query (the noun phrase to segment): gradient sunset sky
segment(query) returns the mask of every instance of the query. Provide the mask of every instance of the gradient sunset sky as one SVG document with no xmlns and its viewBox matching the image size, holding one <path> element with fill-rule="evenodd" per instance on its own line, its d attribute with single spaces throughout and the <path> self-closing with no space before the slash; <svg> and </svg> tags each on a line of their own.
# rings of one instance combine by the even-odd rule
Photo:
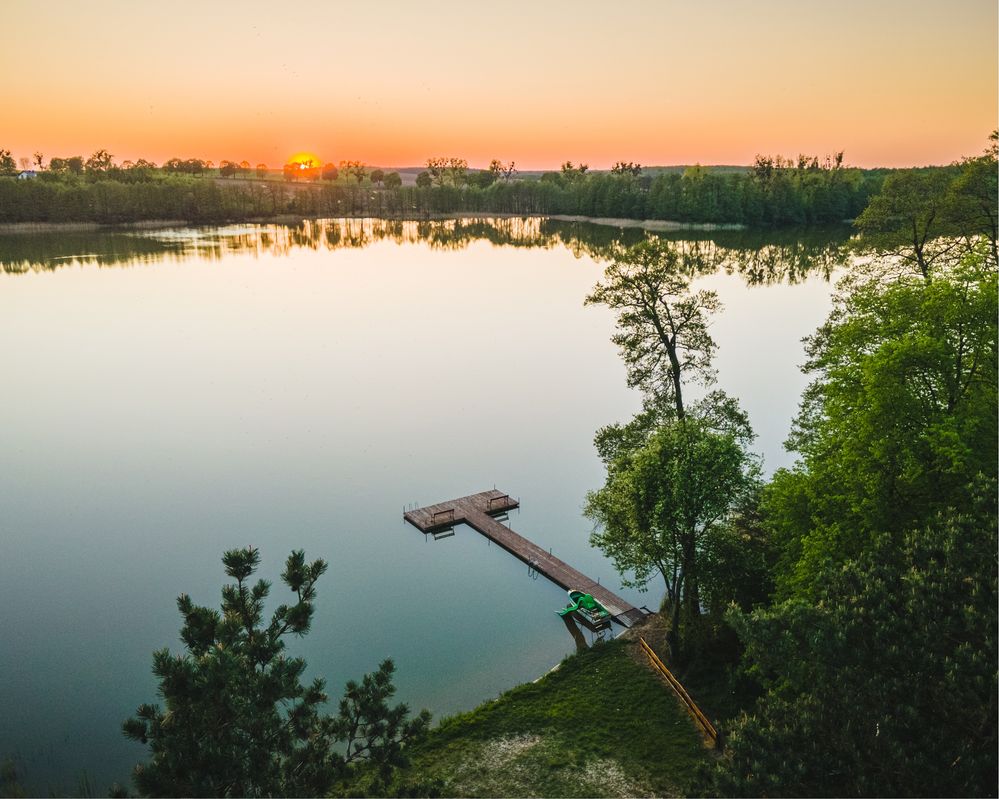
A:
<svg viewBox="0 0 999 799">
<path fill-rule="evenodd" d="M 170 2 L 6 0 L 0 6 L 5 41 L 0 48 L 0 145 L 17 156 L 67 156 L 107 148 L 119 160 L 144 157 L 160 163 L 173 156 L 244 160 L 278 167 L 297 151 L 312 151 L 328 162 L 351 158 L 382 166 L 415 166 L 436 155 L 465 157 L 472 166 L 485 166 L 491 158 L 516 161 L 520 169 L 556 168 L 566 158 L 604 169 L 619 159 L 653 164 L 747 164 L 756 153 L 824 155 L 842 149 L 853 166 L 944 164 L 982 151 L 997 122 L 997 17 L 996 0 L 659 0 L 655 2 L 451 2 L 225 2 L 174 0 Z"/>
</svg>

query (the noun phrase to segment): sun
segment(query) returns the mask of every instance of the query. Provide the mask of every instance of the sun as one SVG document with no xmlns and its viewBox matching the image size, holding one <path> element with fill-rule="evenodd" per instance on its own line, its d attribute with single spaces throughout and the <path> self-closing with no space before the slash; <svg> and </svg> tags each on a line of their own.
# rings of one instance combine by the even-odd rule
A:
<svg viewBox="0 0 999 799">
<path fill-rule="evenodd" d="M 288 159 L 287 163 L 300 170 L 306 170 L 319 167 L 321 164 L 321 160 L 315 153 L 303 151 L 293 155 Z"/>
</svg>

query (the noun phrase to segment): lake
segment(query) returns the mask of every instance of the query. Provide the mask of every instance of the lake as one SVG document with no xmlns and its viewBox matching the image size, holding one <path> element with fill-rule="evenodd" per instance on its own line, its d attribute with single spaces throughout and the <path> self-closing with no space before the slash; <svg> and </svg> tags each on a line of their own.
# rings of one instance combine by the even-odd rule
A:
<svg viewBox="0 0 999 799">
<path fill-rule="evenodd" d="M 555 611 L 566 603 L 565 593 L 466 526 L 439 542 L 402 523 L 403 510 L 497 487 L 522 500 L 510 526 L 616 591 L 621 583 L 608 561 L 587 543 L 591 525 L 580 515 L 585 493 L 602 485 L 603 471 L 591 443 L 597 427 L 629 418 L 640 405 L 611 341 L 615 317 L 606 308 L 582 306 L 614 248 L 642 237 L 642 232 L 530 218 L 424 222 L 349 220 L 155 231 L 0 235 L 0 326 L 4 411 L 0 427 L 0 708 L 0 756 L 14 756 L 34 792 L 75 791 L 85 771 L 100 796 L 115 779 L 124 783 L 146 749 L 123 739 L 119 726 L 138 704 L 157 700 L 150 655 L 163 645 L 179 652 L 177 594 L 218 606 L 223 550 L 252 544 L 262 551 L 261 575 L 274 581 L 271 608 L 288 597 L 277 578 L 291 549 L 328 560 L 311 634 L 290 644 L 337 697 L 344 682 L 395 658 L 399 698 L 438 717 L 464 710 L 549 670 L 575 647 Z M 720 387 L 740 398 L 754 426 L 767 473 L 794 460 L 782 447 L 805 383 L 801 342 L 828 314 L 837 246 L 848 234 L 838 231 L 772 236 L 735 232 L 670 234 L 704 264 L 698 284 L 717 290 L 725 306 L 713 323 Z M 619 591 L 638 605 L 658 606 L 662 590 L 653 582 L 650 592 Z"/>
</svg>

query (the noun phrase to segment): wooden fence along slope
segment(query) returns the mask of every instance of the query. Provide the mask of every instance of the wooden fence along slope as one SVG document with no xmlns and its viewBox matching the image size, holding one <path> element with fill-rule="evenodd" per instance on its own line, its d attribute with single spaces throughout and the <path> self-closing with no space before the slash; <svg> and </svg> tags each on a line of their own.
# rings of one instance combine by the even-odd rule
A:
<svg viewBox="0 0 999 799">
<path fill-rule="evenodd" d="M 695 721 L 702 729 L 713 746 L 718 747 L 718 734 L 715 728 L 689 695 L 680 683 L 655 653 L 643 638 L 639 638 L 640 644 L 653 665 L 665 678 L 681 702 Z"/>
</svg>

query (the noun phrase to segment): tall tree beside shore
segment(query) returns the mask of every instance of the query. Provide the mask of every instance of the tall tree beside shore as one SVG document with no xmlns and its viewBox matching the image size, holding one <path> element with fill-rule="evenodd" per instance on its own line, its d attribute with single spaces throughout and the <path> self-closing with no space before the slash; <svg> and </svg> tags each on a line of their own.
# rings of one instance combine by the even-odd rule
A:
<svg viewBox="0 0 999 799">
<path fill-rule="evenodd" d="M 664 606 L 670 617 L 669 641 L 674 655 L 679 657 L 683 625 L 692 625 L 700 614 L 702 583 L 711 580 L 709 550 L 720 551 L 711 540 L 725 527 L 734 511 L 754 496 L 759 474 L 755 459 L 745 449 L 752 437 L 748 421 L 734 400 L 717 391 L 693 405 L 683 398 L 688 383 L 710 384 L 715 380 L 711 364 L 716 346 L 708 331 L 710 316 L 721 307 L 715 293 L 691 288 L 692 265 L 674 244 L 655 238 L 611 253 L 612 261 L 603 278 L 586 299 L 586 304 L 603 304 L 617 311 L 617 333 L 613 336 L 628 369 L 628 384 L 643 391 L 645 409 L 626 425 L 609 425 L 597 432 L 595 443 L 608 472 L 604 487 L 587 495 L 585 514 L 595 523 L 591 541 L 611 558 L 627 582 L 644 587 L 654 573 L 661 575 L 666 589 Z"/>
<path fill-rule="evenodd" d="M 716 292 L 691 289 L 691 276 L 680 252 L 672 243 L 657 238 L 644 241 L 616 254 L 603 279 L 585 300 L 586 304 L 603 304 L 618 312 L 617 332 L 612 339 L 619 347 L 628 370 L 628 385 L 639 389 L 657 404 L 667 404 L 674 407 L 678 420 L 686 417 L 686 409 L 683 394 L 684 382 L 712 383 L 715 376 L 710 364 L 716 346 L 708 331 L 708 318 L 721 308 Z"/>
<path fill-rule="evenodd" d="M 584 514 L 598 525 L 590 542 L 604 552 L 622 575 L 634 574 L 634 578 L 622 577 L 625 583 L 643 587 L 656 572 L 665 581 L 665 606 L 669 614 L 670 645 L 674 656 L 680 655 L 682 623 L 690 623 L 700 615 L 701 588 L 712 581 L 712 570 L 705 568 L 706 555 L 734 510 L 750 499 L 758 480 L 756 463 L 733 434 L 714 430 L 706 420 L 693 417 L 669 421 L 656 427 L 639 447 L 622 453 L 608 465 L 608 475 L 604 487 L 588 494 Z"/>
</svg>

